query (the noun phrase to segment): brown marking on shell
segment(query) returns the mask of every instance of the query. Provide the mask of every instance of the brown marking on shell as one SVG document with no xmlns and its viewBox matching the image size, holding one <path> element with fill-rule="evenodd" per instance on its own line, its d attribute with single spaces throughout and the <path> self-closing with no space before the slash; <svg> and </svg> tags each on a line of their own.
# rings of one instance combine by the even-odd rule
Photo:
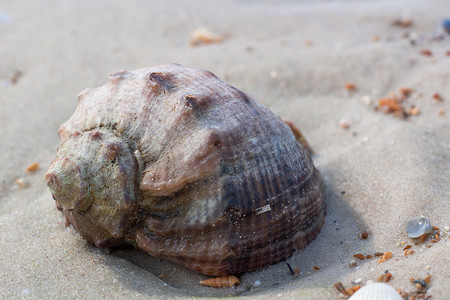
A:
<svg viewBox="0 0 450 300">
<path fill-rule="evenodd" d="M 232 275 L 228 276 L 224 276 L 212 278 L 200 281 L 199 283 L 205 286 L 218 288 L 231 287 L 238 285 L 241 283 L 237 277 Z"/>
<path fill-rule="evenodd" d="M 165 90 L 169 91 L 175 87 L 175 85 L 171 82 L 174 80 L 174 76 L 170 73 L 154 72 L 149 74 L 149 79 L 152 81 L 163 87 Z"/>
<path fill-rule="evenodd" d="M 322 194 L 322 180 L 307 151 L 296 140 L 294 131 L 271 112 L 244 93 L 220 80 L 210 72 L 186 68 L 178 65 L 167 65 L 146 69 L 115 73 L 105 85 L 85 93 L 74 114 L 58 131 L 61 141 L 56 158 L 49 170 L 47 180 L 57 204 L 71 224 L 87 239 L 101 248 L 129 243 L 156 257 L 167 259 L 202 273 L 215 276 L 238 274 L 259 269 L 286 259 L 296 250 L 303 248 L 317 236 L 324 222 L 324 208 Z M 67 158 L 74 166 L 59 163 Z"/>
</svg>

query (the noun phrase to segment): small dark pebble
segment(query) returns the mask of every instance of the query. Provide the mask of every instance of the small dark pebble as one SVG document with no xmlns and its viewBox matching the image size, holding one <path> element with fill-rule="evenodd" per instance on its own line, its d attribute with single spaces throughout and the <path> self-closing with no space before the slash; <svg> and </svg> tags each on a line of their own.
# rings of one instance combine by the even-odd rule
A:
<svg viewBox="0 0 450 300">
<path fill-rule="evenodd" d="M 359 233 L 359 238 L 364 240 L 368 238 L 369 237 L 369 233 L 367 231 L 363 231 Z"/>
<path fill-rule="evenodd" d="M 341 190 L 341 194 L 345 194 L 346 192 L 344 189 L 342 192 Z"/>
<path fill-rule="evenodd" d="M 427 288 L 427 283 L 422 279 L 416 279 L 418 280 L 414 280 L 413 283 L 417 283 L 421 285 L 421 286 L 425 288 L 426 286 Z"/>
</svg>

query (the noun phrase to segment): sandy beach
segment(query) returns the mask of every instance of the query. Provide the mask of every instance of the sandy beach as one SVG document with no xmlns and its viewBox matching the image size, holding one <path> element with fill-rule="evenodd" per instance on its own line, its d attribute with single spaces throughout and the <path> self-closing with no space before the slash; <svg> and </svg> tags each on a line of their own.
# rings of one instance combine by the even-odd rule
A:
<svg viewBox="0 0 450 300">
<path fill-rule="evenodd" d="M 188 1 L 111 1 L 0 1 L 0 299 L 181 299 L 234 296 L 241 299 L 344 299 L 332 285 L 340 281 L 346 288 L 376 280 L 387 271 L 393 275 L 388 285 L 412 294 L 417 291 L 410 278 L 420 279 L 432 275 L 425 294 L 433 299 L 449 299 L 450 260 L 449 256 L 450 194 L 450 34 L 444 31 L 442 21 L 450 16 L 448 0 L 374 1 Z M 324 178 L 327 214 L 322 233 L 308 246 L 285 261 L 258 271 L 239 275 L 241 285 L 232 288 L 218 289 L 201 286 L 198 282 L 209 277 L 131 249 L 114 249 L 108 254 L 85 242 L 72 227 L 65 227 L 63 215 L 58 211 L 43 178 L 59 144 L 57 130 L 75 111 L 78 93 L 87 87 L 97 87 L 105 83 L 109 74 L 118 70 L 131 70 L 168 63 L 178 63 L 187 67 L 205 69 L 247 93 L 282 118 L 291 120 L 300 127 L 315 153 L 312 159 Z M 424 241 L 418 243 L 407 236 L 405 229 L 408 219 L 425 215 L 437 229 Z M 374 253 L 392 251 L 393 257 L 381 263 Z M 358 253 L 370 257 L 361 260 L 352 256 Z M 292 276 L 286 262 L 299 272 Z M 37 162 L 35 171 L 26 169 Z M 359 237 L 366 231 L 367 239 Z"/>
</svg>

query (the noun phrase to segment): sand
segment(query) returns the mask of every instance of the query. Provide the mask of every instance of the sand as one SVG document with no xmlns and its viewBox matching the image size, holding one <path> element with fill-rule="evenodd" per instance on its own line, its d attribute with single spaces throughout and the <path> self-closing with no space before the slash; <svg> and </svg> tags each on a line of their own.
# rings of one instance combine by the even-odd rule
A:
<svg viewBox="0 0 450 300">
<path fill-rule="evenodd" d="M 173 1 L 2 1 L 0 6 L 0 298 L 58 299 L 63 298 L 121 298 L 152 299 L 235 296 L 252 299 L 341 299 L 331 285 L 339 280 L 348 288 L 352 281 L 361 278 L 363 285 L 388 270 L 394 275 L 389 285 L 411 292 L 415 290 L 409 279 L 433 275 L 428 293 L 434 299 L 448 299 L 450 293 L 449 234 L 450 172 L 450 56 L 445 55 L 450 48 L 450 35 L 443 32 L 439 22 L 448 17 L 449 1 L 189 1 L 188 5 Z M 172 62 L 208 70 L 248 93 L 282 117 L 292 120 L 301 128 L 315 152 L 314 161 L 324 178 L 328 214 L 321 234 L 306 249 L 297 252 L 286 261 L 301 273 L 291 277 L 285 262 L 240 276 L 241 286 L 229 289 L 215 289 L 199 286 L 198 281 L 207 277 L 130 249 L 117 249 L 108 254 L 88 244 L 70 227 L 65 228 L 62 216 L 42 180 L 58 146 L 57 129 L 73 112 L 77 104 L 77 94 L 85 88 L 102 85 L 110 73 L 121 69 L 129 70 Z M 379 98 L 385 97 L 402 86 L 414 89 L 404 107 L 416 106 L 421 112 L 404 120 L 374 109 Z M 411 217 L 426 215 L 443 233 L 438 242 L 427 241 L 416 245 L 405 233 L 405 224 Z M 201 26 L 224 39 L 219 43 L 189 46 L 190 35 Z M 369 254 L 390 250 L 394 257 L 381 265 L 374 258 L 358 261 L 355 267 L 349 267 L 355 253 Z M 394 26 L 391 22 L 400 18 L 414 20 L 411 27 Z M 405 244 L 411 244 L 415 254 L 403 256 Z M 33 173 L 24 170 L 35 161 L 41 166 Z M 360 231 L 370 232 L 367 241 L 357 238 Z M 354 92 L 344 89 L 347 82 L 356 85 Z M 431 98 L 436 92 L 443 96 L 441 103 Z M 338 124 L 345 119 L 351 127 L 345 129 Z M 421 50 L 431 50 L 432 56 L 422 55 Z"/>
</svg>

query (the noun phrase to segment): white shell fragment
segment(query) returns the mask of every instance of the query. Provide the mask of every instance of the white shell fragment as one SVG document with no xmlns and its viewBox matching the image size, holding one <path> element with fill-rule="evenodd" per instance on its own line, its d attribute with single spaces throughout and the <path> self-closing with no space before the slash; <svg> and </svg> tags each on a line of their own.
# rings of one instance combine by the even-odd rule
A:
<svg viewBox="0 0 450 300">
<path fill-rule="evenodd" d="M 360 289 L 351 296 L 348 300 L 401 300 L 403 299 L 397 292 L 394 288 L 387 284 L 383 283 L 375 283 L 364 286 Z"/>
<path fill-rule="evenodd" d="M 410 220 L 409 221 L 406 226 L 406 231 L 409 237 L 412 238 L 417 238 L 432 231 L 432 226 L 428 218 L 421 216 L 422 217 L 417 217 Z"/>
<path fill-rule="evenodd" d="M 256 214 L 257 215 L 270 211 L 271 211 L 271 209 L 270 204 L 267 204 L 267 205 L 260 207 L 255 210 Z"/>
</svg>

